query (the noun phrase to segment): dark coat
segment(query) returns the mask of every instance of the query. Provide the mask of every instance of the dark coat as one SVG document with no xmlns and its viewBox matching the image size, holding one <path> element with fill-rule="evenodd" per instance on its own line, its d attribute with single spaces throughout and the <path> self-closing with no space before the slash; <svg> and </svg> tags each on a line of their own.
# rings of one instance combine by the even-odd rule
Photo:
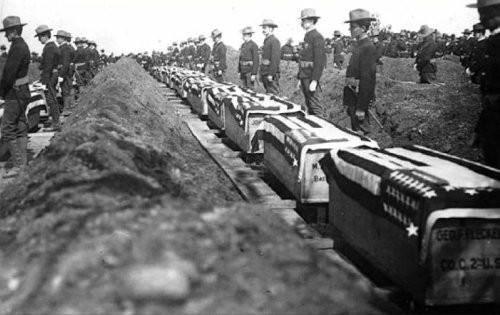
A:
<svg viewBox="0 0 500 315">
<path fill-rule="evenodd" d="M 75 60 L 75 51 L 73 47 L 68 43 L 64 44 L 59 47 L 60 53 L 60 61 L 59 76 L 63 78 L 67 77 L 71 75 L 71 63 L 72 65 L 74 58 Z"/>
<path fill-rule="evenodd" d="M 42 52 L 42 61 L 40 66 L 41 72 L 41 83 L 47 85 L 49 82 L 53 72 L 53 70 L 57 70 L 57 68 L 60 63 L 60 52 L 59 48 L 55 43 L 51 41 L 46 44 L 45 45 Z"/>
<path fill-rule="evenodd" d="M 212 53 L 214 64 L 217 70 L 225 71 L 227 69 L 226 58 L 226 54 L 227 50 L 225 45 L 223 42 L 219 42 L 215 44 L 213 48 Z"/>
<path fill-rule="evenodd" d="M 252 39 L 247 42 L 243 43 L 240 49 L 240 53 L 238 67 L 238 72 L 243 74 L 250 73 L 253 75 L 257 74 L 259 66 L 259 59 L 258 46 Z M 242 62 L 248 62 L 251 61 L 254 63 L 251 65 L 242 65 Z"/>
<path fill-rule="evenodd" d="M 375 99 L 376 69 L 376 61 L 377 53 L 375 47 L 370 39 L 368 37 L 359 41 L 355 46 L 346 71 L 346 77 L 351 78 L 359 79 L 358 96 L 356 109 L 361 110 L 367 110 L 371 101 L 372 103 Z"/>
<path fill-rule="evenodd" d="M 88 61 L 87 53 L 85 49 L 83 48 L 84 47 L 78 46 L 75 52 L 74 62 L 75 64 L 80 63 L 84 63 Z"/>
<path fill-rule="evenodd" d="M 15 100 L 17 99 L 13 89 L 16 80 L 27 76 L 31 57 L 29 49 L 23 38 L 19 37 L 18 38 L 14 38 L 10 47 L 3 71 L 2 78 L 0 82 L 0 97 L 1 97 L 7 100 Z"/>
<path fill-rule="evenodd" d="M 326 66 L 326 62 L 325 41 L 323 36 L 315 29 L 305 33 L 304 42 L 304 49 L 300 50 L 299 57 L 300 61 L 311 62 L 313 63 L 312 67 L 306 67 L 300 66 L 298 76 L 299 79 L 307 79 L 319 81 L 322 75 L 323 70 Z"/>
<path fill-rule="evenodd" d="M 437 45 L 431 36 L 427 36 L 424 40 L 417 54 L 416 60 L 417 70 L 421 73 L 436 73 L 437 71 L 435 64 L 431 63 L 432 59 L 436 58 L 436 53 L 438 49 Z"/>
<path fill-rule="evenodd" d="M 260 75 L 265 76 L 274 76 L 280 72 L 280 61 L 281 45 L 279 40 L 273 35 L 270 35 L 264 40 L 264 44 L 262 49 L 262 53 L 260 69 Z"/>
<path fill-rule="evenodd" d="M 211 49 L 209 45 L 206 43 L 205 43 L 198 47 L 197 52 L 197 58 L 198 62 L 205 64 L 207 64 L 210 58 L 211 53 Z"/>
</svg>

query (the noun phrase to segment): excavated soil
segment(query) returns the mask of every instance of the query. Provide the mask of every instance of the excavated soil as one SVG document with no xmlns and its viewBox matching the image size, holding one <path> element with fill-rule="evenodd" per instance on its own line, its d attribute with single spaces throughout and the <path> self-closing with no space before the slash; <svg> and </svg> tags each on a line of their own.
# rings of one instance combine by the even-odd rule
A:
<svg viewBox="0 0 500 315">
<path fill-rule="evenodd" d="M 394 312 L 394 308 L 378 297 L 369 285 L 344 264 L 334 263 L 304 243 L 294 231 L 267 210 L 237 202 L 240 198 L 228 180 L 191 136 L 154 81 L 133 60 L 125 59 L 104 69 L 84 92 L 76 109 L 50 144 L 36 160 L 32 161 L 27 171 L 0 194 L 0 313 L 27 314 L 193 314 L 197 313 L 240 314 L 370 314 Z"/>
<path fill-rule="evenodd" d="M 479 87 L 470 82 L 458 60 L 451 55 L 437 61 L 439 85 L 416 84 L 419 74 L 413 70 L 414 59 L 397 58 L 383 58 L 384 67 L 377 75 L 376 95 L 377 99 L 372 111 L 383 125 L 383 131 L 372 118 L 370 137 L 379 142 L 382 147 L 397 146 L 408 144 L 417 144 L 479 162 L 483 161 L 481 151 L 469 144 L 481 109 Z M 322 104 L 325 110 L 323 117 L 342 126 L 350 127 L 350 121 L 342 104 L 342 93 L 345 77 L 345 70 L 333 69 L 332 59 L 329 54 L 327 67 L 321 80 L 322 94 Z M 282 95 L 299 104 L 305 104 L 302 92 L 298 89 L 296 76 L 299 68 L 295 62 L 281 61 L 281 84 Z M 236 64 L 238 52 L 230 51 L 228 80 L 239 84 L 239 79 L 232 65 Z M 264 91 L 260 85 L 257 90 Z"/>
</svg>

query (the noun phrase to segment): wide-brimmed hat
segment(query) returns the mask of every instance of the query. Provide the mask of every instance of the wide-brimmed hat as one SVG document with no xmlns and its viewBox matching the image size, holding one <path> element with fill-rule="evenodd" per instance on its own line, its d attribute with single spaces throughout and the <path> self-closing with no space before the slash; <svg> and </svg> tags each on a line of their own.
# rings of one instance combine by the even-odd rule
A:
<svg viewBox="0 0 500 315">
<path fill-rule="evenodd" d="M 21 26 L 21 27 L 27 25 L 27 23 L 21 23 L 20 17 L 16 16 L 7 16 L 3 21 L 3 27 L 4 28 L 0 29 L 0 32 L 3 32 L 14 27 Z"/>
<path fill-rule="evenodd" d="M 252 28 L 253 27 L 247 26 L 249 27 L 244 27 L 241 31 L 242 34 L 251 34 L 255 33 Z"/>
<path fill-rule="evenodd" d="M 481 23 L 477 23 L 473 25 L 473 32 L 476 33 L 480 33 L 485 32 L 485 28 Z"/>
<path fill-rule="evenodd" d="M 173 46 L 177 46 L 178 45 L 177 42 L 173 42 L 172 44 Z"/>
<path fill-rule="evenodd" d="M 462 33 L 462 34 L 467 35 L 473 34 L 472 33 L 470 29 L 465 29 Z"/>
<path fill-rule="evenodd" d="M 36 35 L 33 37 L 37 37 L 53 30 L 46 25 L 39 25 L 35 30 Z"/>
<path fill-rule="evenodd" d="M 335 30 L 333 34 L 335 36 L 341 36 L 341 32 L 337 30 Z"/>
<path fill-rule="evenodd" d="M 278 27 L 276 23 L 271 19 L 264 19 L 261 25 L 259 26 L 266 26 L 276 28 Z"/>
<path fill-rule="evenodd" d="M 97 46 L 96 42 L 92 40 L 90 40 L 86 43 L 88 43 L 88 45 L 92 45 Z"/>
<path fill-rule="evenodd" d="M 496 5 L 500 4 L 500 0 L 478 0 L 477 3 L 466 5 L 466 7 L 473 8 L 481 8 Z"/>
<path fill-rule="evenodd" d="M 422 25 L 418 33 L 418 36 L 422 37 L 426 37 L 430 35 L 435 32 L 435 30 L 431 28 L 427 25 Z"/>
<path fill-rule="evenodd" d="M 214 29 L 211 34 L 211 37 L 214 38 L 223 34 L 222 33 L 219 29 Z"/>
<path fill-rule="evenodd" d="M 202 35 L 201 35 L 197 38 L 201 41 L 201 40 L 205 40 L 206 38 L 206 36 Z"/>
<path fill-rule="evenodd" d="M 86 37 L 82 37 L 81 40 L 82 43 L 88 43 L 88 41 Z"/>
<path fill-rule="evenodd" d="M 55 36 L 56 37 L 62 37 L 67 39 L 71 39 L 71 35 L 67 32 L 63 30 L 58 30 Z"/>
<path fill-rule="evenodd" d="M 362 9 L 356 9 L 349 12 L 349 20 L 344 22 L 345 23 L 350 23 L 362 21 L 375 21 L 376 19 L 372 17 L 371 16 L 369 12 L 369 11 Z"/>
<path fill-rule="evenodd" d="M 317 15 L 315 9 L 311 8 L 306 8 L 301 11 L 301 16 L 299 19 L 315 18 L 318 19 L 321 17 Z"/>
</svg>

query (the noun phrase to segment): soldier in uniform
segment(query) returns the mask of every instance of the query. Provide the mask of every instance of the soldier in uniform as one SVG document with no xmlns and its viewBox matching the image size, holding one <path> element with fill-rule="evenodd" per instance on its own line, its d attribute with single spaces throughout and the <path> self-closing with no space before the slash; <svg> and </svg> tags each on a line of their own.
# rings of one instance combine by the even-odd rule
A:
<svg viewBox="0 0 500 315">
<path fill-rule="evenodd" d="M 179 65 L 180 59 L 179 60 L 180 53 L 179 48 L 177 42 L 173 42 L 172 44 L 173 48 L 172 53 L 173 62 L 175 65 Z"/>
<path fill-rule="evenodd" d="M 180 45 L 179 60 L 179 66 L 182 67 L 187 67 L 187 45 L 186 47 L 187 41 L 181 41 Z"/>
<path fill-rule="evenodd" d="M 316 30 L 316 24 L 319 18 L 314 9 L 309 8 L 301 11 L 301 26 L 306 32 L 304 38 L 304 49 L 300 52 L 299 63 L 299 71 L 297 76 L 300 81 L 301 88 L 305 98 L 307 112 L 312 115 L 322 116 L 324 111 L 320 103 L 320 81 L 323 70 L 326 65 L 325 41 L 323 36 Z"/>
<path fill-rule="evenodd" d="M 215 81 L 220 82 L 225 82 L 224 74 L 227 69 L 226 58 L 226 54 L 227 50 L 225 45 L 222 41 L 222 34 L 220 30 L 216 29 L 212 31 L 211 37 L 214 42 L 214 45 L 212 50 L 213 68 L 213 77 Z"/>
<path fill-rule="evenodd" d="M 375 20 L 371 17 L 369 12 L 363 9 L 357 9 L 350 12 L 350 20 L 344 23 L 350 23 L 351 36 L 357 41 L 346 71 L 346 87 L 344 91 L 352 91 L 356 96 L 353 101 L 348 103 L 348 113 L 351 119 L 351 124 L 352 130 L 366 134 L 370 132 L 368 110 L 375 100 L 376 70 L 376 62 L 377 54 L 376 49 L 367 33 L 370 27 L 371 22 Z"/>
<path fill-rule="evenodd" d="M 58 47 L 51 39 L 51 33 L 52 29 L 49 29 L 47 25 L 41 25 L 35 29 L 36 35 L 35 35 L 44 46 L 42 53 L 42 61 L 40 66 L 41 70 L 41 83 L 46 86 L 45 94 L 47 103 L 49 107 L 50 113 L 52 120 L 52 126 L 47 129 L 51 131 L 58 131 L 61 129 L 60 116 L 60 109 L 56 95 L 56 87 L 58 83 L 58 67 L 60 63 L 60 51 Z"/>
<path fill-rule="evenodd" d="M 472 33 L 469 29 L 465 29 L 463 33 L 464 37 L 464 38 L 461 44 L 460 51 L 460 59 L 461 63 L 464 68 L 468 68 L 470 65 L 470 59 L 469 61 L 470 55 L 471 55 L 476 42 L 476 38 L 472 35 Z"/>
<path fill-rule="evenodd" d="M 242 86 L 248 88 L 254 88 L 256 77 L 258 71 L 259 61 L 258 45 L 252 40 L 252 36 L 254 32 L 251 27 L 245 27 L 242 31 L 243 41 L 244 41 L 240 49 L 240 53 L 238 67 L 238 71 L 240 78 L 242 82 Z"/>
<path fill-rule="evenodd" d="M 194 61 L 196 54 L 196 48 L 194 43 L 194 39 L 190 37 L 188 40 L 187 55 L 187 68 L 191 70 L 195 70 L 195 59 Z"/>
<path fill-rule="evenodd" d="M 337 30 L 335 30 L 333 36 L 334 34 L 333 51 L 333 57 L 334 67 L 339 68 L 337 69 L 342 69 L 344 61 L 344 57 L 343 53 L 344 49 L 344 45 L 343 41 L 341 37 L 341 32 Z"/>
<path fill-rule="evenodd" d="M 59 73 L 58 74 L 63 80 L 61 87 L 61 92 L 63 100 L 63 108 L 69 109 L 73 105 L 71 100 L 72 94 L 73 72 L 75 55 L 75 51 L 73 47 L 70 43 L 71 38 L 71 34 L 65 31 L 61 30 L 56 33 L 56 39 L 58 43 L 60 52 L 60 64 L 58 68 Z"/>
<path fill-rule="evenodd" d="M 476 129 L 477 138 L 479 143 L 482 147 L 485 163 L 490 166 L 500 169 L 500 70 L 500 0 L 479 0 L 474 4 L 468 5 L 468 7 L 478 8 L 481 24 L 490 31 L 490 37 L 486 40 L 485 55 L 483 61 L 483 73 L 480 80 L 481 85 L 482 103 L 482 109 Z"/>
<path fill-rule="evenodd" d="M 200 35 L 199 38 L 199 46 L 197 51 L 197 55 L 198 55 L 197 61 L 199 65 L 198 67 L 201 72 L 207 74 L 208 66 L 210 58 L 211 53 L 211 49 L 209 45 L 205 42 L 206 38 L 204 35 Z"/>
<path fill-rule="evenodd" d="M 286 43 L 281 49 L 281 59 L 287 61 L 291 61 L 294 59 L 293 46 L 293 39 L 291 38 L 289 38 Z"/>
<path fill-rule="evenodd" d="M 473 31 L 475 35 L 476 39 L 476 43 L 470 56 L 469 57 L 469 66 L 466 70 L 466 73 L 471 77 L 471 82 L 476 84 L 480 84 L 481 79 L 484 72 L 484 59 L 486 52 L 486 46 L 485 27 L 480 23 L 478 23 L 473 26 Z"/>
<path fill-rule="evenodd" d="M 8 178 L 18 176 L 21 168 L 27 165 L 27 132 L 28 126 L 25 113 L 26 109 L 31 97 L 29 87 L 28 71 L 30 60 L 30 52 L 25 40 L 21 37 L 24 25 L 18 16 L 8 16 L 3 21 L 3 27 L 0 32 L 5 32 L 5 36 L 11 44 L 9 52 L 7 56 L 0 83 L 0 103 L 4 103 L 3 105 L 4 113 L 1 122 L 1 131 L 2 139 L 6 142 L 13 161 L 14 167 L 7 172 L 3 177 Z"/>
<path fill-rule="evenodd" d="M 84 42 L 82 38 L 78 37 L 74 40 L 77 47 L 75 51 L 75 56 L 73 61 L 75 66 L 75 72 L 77 87 L 75 97 L 77 97 L 81 86 L 85 86 L 88 82 L 87 81 L 87 73 L 86 75 L 87 67 L 87 55 L 84 49 Z"/>
<path fill-rule="evenodd" d="M 97 49 L 97 45 L 95 41 L 89 39 L 88 44 L 88 48 L 89 68 L 92 79 L 96 74 L 97 76 L 99 61 L 99 53 Z"/>
<path fill-rule="evenodd" d="M 436 75 L 437 71 L 437 67 L 434 60 L 436 57 L 436 53 L 438 49 L 433 37 L 434 29 L 433 29 L 426 25 L 423 25 L 418 33 L 418 34 L 422 39 L 422 43 L 418 51 L 415 63 L 415 70 L 419 71 L 420 79 L 420 83 L 428 84 L 431 83 L 435 83 L 437 79 Z"/>
<path fill-rule="evenodd" d="M 279 40 L 273 34 L 274 30 L 278 26 L 270 19 L 264 19 L 261 25 L 265 38 L 262 50 L 262 54 L 260 68 L 259 70 L 262 83 L 267 93 L 278 95 L 280 92 L 279 82 L 280 74 L 280 59 L 281 45 Z"/>
</svg>

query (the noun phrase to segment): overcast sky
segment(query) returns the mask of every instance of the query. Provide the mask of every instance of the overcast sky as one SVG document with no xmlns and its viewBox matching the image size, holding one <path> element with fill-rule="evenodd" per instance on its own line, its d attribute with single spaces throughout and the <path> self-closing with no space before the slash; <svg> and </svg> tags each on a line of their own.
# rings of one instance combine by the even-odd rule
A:
<svg viewBox="0 0 500 315">
<path fill-rule="evenodd" d="M 237 48 L 241 45 L 241 29 L 246 26 L 252 26 L 256 32 L 254 39 L 260 45 L 264 39 L 259 25 L 265 17 L 273 19 L 279 26 L 275 33 L 283 44 L 291 36 L 296 42 L 303 38 L 303 31 L 300 27 L 300 11 L 306 7 L 315 8 L 318 14 L 322 17 L 318 23 L 318 29 L 326 37 L 331 37 L 334 30 L 339 30 L 344 34 L 348 32 L 347 24 L 343 23 L 349 16 L 349 11 L 358 8 L 363 8 L 379 15 L 382 25 L 392 25 L 393 30 L 407 29 L 417 31 L 423 23 L 446 33 L 460 33 L 466 28 L 471 28 L 478 20 L 477 10 L 464 7 L 476 0 L 351 0 L 347 1 L 315 0 L 304 1 L 290 0 L 273 1 L 269 0 L 127 0 L 0 0 L 0 15 L 2 19 L 10 15 L 19 15 L 23 23 L 28 23 L 23 34 L 31 50 L 41 52 L 42 46 L 34 37 L 34 29 L 41 24 L 46 24 L 55 30 L 63 29 L 70 32 L 73 36 L 84 36 L 97 42 L 98 48 L 117 54 L 142 51 L 163 50 L 174 41 L 179 41 L 194 36 L 204 35 L 209 36 L 213 28 L 219 28 L 223 34 L 223 42 Z M 6 39 L 1 35 L 0 43 L 7 44 Z"/>
</svg>

